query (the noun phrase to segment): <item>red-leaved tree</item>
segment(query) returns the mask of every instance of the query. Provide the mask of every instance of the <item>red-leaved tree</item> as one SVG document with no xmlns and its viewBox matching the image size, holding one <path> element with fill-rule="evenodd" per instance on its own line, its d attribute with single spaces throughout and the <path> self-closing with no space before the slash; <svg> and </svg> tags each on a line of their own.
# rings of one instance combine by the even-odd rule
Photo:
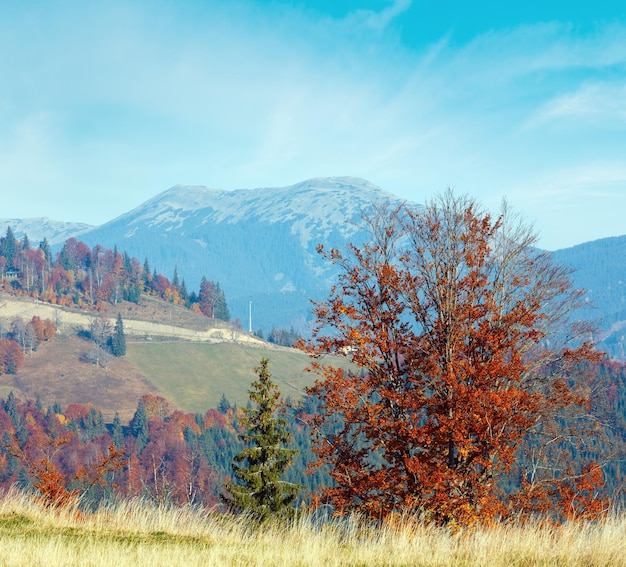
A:
<svg viewBox="0 0 626 567">
<path fill-rule="evenodd" d="M 505 208 L 497 219 L 482 211 L 476 202 L 448 191 L 422 209 L 379 207 L 363 218 L 369 239 L 361 246 L 351 245 L 347 251 L 318 249 L 339 268 L 338 281 L 327 301 L 315 304 L 317 322 L 312 339 L 302 345 L 314 358 L 313 367 L 321 376 L 309 393 L 319 398 L 320 410 L 314 422 L 318 464 L 330 465 L 334 486 L 324 488 L 319 500 L 331 503 L 336 513 L 354 510 L 378 519 L 395 512 L 417 513 L 440 524 L 452 522 L 466 524 L 507 514 L 507 490 L 514 495 L 531 485 L 546 497 L 561 494 L 555 489 L 559 476 L 576 477 L 572 462 L 540 469 L 552 476 L 531 478 L 525 446 L 539 447 L 544 433 L 564 415 L 586 416 L 590 389 L 576 372 L 581 362 L 598 360 L 599 355 L 587 341 L 588 327 L 570 321 L 571 312 L 581 306 L 581 292 L 572 289 L 568 270 L 553 263 L 549 254 L 536 250 L 534 232 Z M 591 485 L 603 479 L 597 468 L 578 465 L 586 496 L 595 493 Z M 330 353 L 348 360 L 350 365 L 336 365 L 314 360 Z M 569 481 L 569 490 L 560 492 L 572 503 L 577 480 Z"/>
</svg>

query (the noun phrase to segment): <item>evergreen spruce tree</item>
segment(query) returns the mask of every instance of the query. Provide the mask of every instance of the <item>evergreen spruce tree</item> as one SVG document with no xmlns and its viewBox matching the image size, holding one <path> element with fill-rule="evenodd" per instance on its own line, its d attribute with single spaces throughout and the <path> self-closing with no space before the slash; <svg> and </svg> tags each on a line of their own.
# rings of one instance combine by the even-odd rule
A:
<svg viewBox="0 0 626 567">
<path fill-rule="evenodd" d="M 124 270 L 126 273 L 126 275 L 130 277 L 133 273 L 133 269 L 131 257 L 129 255 L 126 251 L 124 251 L 122 256 L 123 260 Z"/>
<path fill-rule="evenodd" d="M 243 432 L 238 436 L 245 445 L 245 449 L 234 457 L 232 466 L 235 480 L 225 485 L 230 495 L 223 498 L 232 511 L 246 513 L 252 518 L 260 523 L 273 519 L 284 520 L 292 516 L 294 511 L 293 504 L 302 486 L 281 479 L 287 469 L 292 463 L 297 450 L 287 448 L 293 436 L 286 426 L 286 420 L 275 415 L 278 408 L 280 393 L 268 370 L 269 360 L 262 356 L 259 367 L 255 369 L 259 379 L 252 383 L 248 394 L 253 406 L 244 409 Z"/>
<path fill-rule="evenodd" d="M 218 282 L 215 287 L 215 296 L 214 317 L 227 322 L 230 321 L 230 315 L 226 300 L 225 294 L 223 290 L 222 291 Z"/>
<path fill-rule="evenodd" d="M 50 245 L 46 238 L 44 236 L 44 239 L 40 242 L 39 247 L 43 252 L 48 268 L 50 268 L 52 263 L 52 254 L 51 250 Z"/>
<path fill-rule="evenodd" d="M 112 336 L 110 345 L 111 347 L 111 352 L 114 356 L 119 357 L 126 355 L 126 339 L 121 314 L 118 313 L 116 322 L 114 327 L 114 331 Z"/>
<path fill-rule="evenodd" d="M 184 303 L 188 308 L 190 304 L 188 291 L 186 285 L 184 278 L 183 277 L 181 284 L 179 292 L 179 294 Z"/>
<path fill-rule="evenodd" d="M 144 262 L 142 274 L 143 288 L 144 292 L 149 292 L 151 289 L 151 282 L 152 284 L 151 273 L 149 263 L 147 257 Z"/>
<path fill-rule="evenodd" d="M 223 393 L 220 399 L 218 406 L 218 411 L 224 414 L 231 408 L 231 405 L 224 393 Z"/>
<path fill-rule="evenodd" d="M 123 429 L 118 411 L 117 413 L 116 411 L 112 425 L 111 434 L 112 443 L 117 450 L 121 449 L 124 445 L 124 440 Z"/>
<path fill-rule="evenodd" d="M 136 439 L 137 452 L 140 453 L 149 441 L 149 434 L 148 419 L 143 398 L 139 400 L 137 409 L 131 421 L 130 426 L 133 435 Z"/>
<path fill-rule="evenodd" d="M 6 267 L 13 267 L 13 259 L 17 251 L 18 245 L 13 232 L 10 226 L 7 227 L 5 238 L 0 238 L 0 256 L 6 257 Z"/>
</svg>

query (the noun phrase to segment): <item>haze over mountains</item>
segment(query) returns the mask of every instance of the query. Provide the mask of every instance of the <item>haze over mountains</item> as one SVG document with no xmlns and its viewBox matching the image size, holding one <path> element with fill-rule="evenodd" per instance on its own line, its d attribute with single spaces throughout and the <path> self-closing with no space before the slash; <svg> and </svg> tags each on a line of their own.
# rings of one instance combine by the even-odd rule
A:
<svg viewBox="0 0 626 567">
<path fill-rule="evenodd" d="M 45 237 L 58 248 L 71 235 L 91 246 L 99 244 L 109 248 L 116 246 L 141 260 L 148 259 L 151 268 L 171 278 L 175 268 L 190 290 L 197 289 L 202 275 L 219 283 L 226 294 L 232 318 L 239 318 L 247 330 L 250 302 L 252 302 L 252 330 L 262 328 L 266 333 L 273 327 L 293 327 L 304 333 L 310 320 L 311 300 L 325 298 L 335 274 L 316 252 L 316 245 L 344 247 L 349 241 L 360 243 L 365 237 L 358 224 L 361 212 L 382 201 L 400 204 L 402 200 L 365 180 L 349 177 L 314 178 L 288 187 L 230 191 L 194 186 L 178 185 L 161 193 L 138 207 L 101 226 L 56 222 L 49 219 L 18 219 L 0 220 L 0 229 L 3 233 L 9 224 L 18 238 L 26 232 L 33 244 Z M 575 269 L 574 286 L 584 288 L 597 308 L 585 315 L 597 320 L 604 334 L 602 346 L 615 358 L 624 358 L 626 315 L 625 283 L 626 279 L 626 235 L 587 243 L 554 252 L 556 260 Z"/>
</svg>

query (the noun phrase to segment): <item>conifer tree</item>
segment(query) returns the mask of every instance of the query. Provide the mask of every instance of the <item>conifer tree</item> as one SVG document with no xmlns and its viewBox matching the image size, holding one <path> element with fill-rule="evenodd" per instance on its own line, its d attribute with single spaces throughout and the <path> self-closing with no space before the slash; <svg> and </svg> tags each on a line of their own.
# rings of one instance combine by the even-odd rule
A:
<svg viewBox="0 0 626 567">
<path fill-rule="evenodd" d="M 50 268 L 50 266 L 52 262 L 52 254 L 51 250 L 50 245 L 45 236 L 41 242 L 40 241 L 39 248 L 43 251 L 46 262 L 46 263 Z"/>
<path fill-rule="evenodd" d="M 148 442 L 149 440 L 149 434 L 148 419 L 144 401 L 142 397 L 138 403 L 137 409 L 131 421 L 130 426 L 133 435 L 136 439 L 137 452 L 140 453 Z"/>
<path fill-rule="evenodd" d="M 118 313 L 117 319 L 114 327 L 114 331 L 111 340 L 111 352 L 114 356 L 119 357 L 126 355 L 126 339 L 121 314 Z"/>
<path fill-rule="evenodd" d="M 280 393 L 268 369 L 269 360 L 262 356 L 259 367 L 255 369 L 259 379 L 252 383 L 249 396 L 253 406 L 244 409 L 243 430 L 239 437 L 245 444 L 245 449 L 234 457 L 232 468 L 236 480 L 225 485 L 230 495 L 224 498 L 231 510 L 249 514 L 251 518 L 261 523 L 273 518 L 281 520 L 291 517 L 294 510 L 292 506 L 302 485 L 287 482 L 281 479 L 288 467 L 292 464 L 294 456 L 298 451 L 286 447 L 292 440 L 292 435 L 286 426 L 286 420 L 276 416 Z"/>
<path fill-rule="evenodd" d="M 228 308 L 224 291 L 220 289 L 219 281 L 215 287 L 215 296 L 214 317 L 227 322 L 230 321 L 230 313 Z"/>
<path fill-rule="evenodd" d="M 190 304 L 189 295 L 184 278 L 183 278 L 180 286 L 179 293 L 180 296 L 183 301 L 188 308 Z"/>
<path fill-rule="evenodd" d="M 231 408 L 231 404 L 223 392 L 218 405 L 218 411 L 219 411 L 224 414 Z"/>
<path fill-rule="evenodd" d="M 116 412 L 114 418 L 112 425 L 111 436 L 112 441 L 113 445 L 116 449 L 121 449 L 124 445 L 124 437 L 123 430 L 120 417 L 118 412 Z"/>
<path fill-rule="evenodd" d="M 144 291 L 147 292 L 151 290 L 152 278 L 151 272 L 149 264 L 148 259 L 146 258 L 143 265 L 142 278 L 143 283 Z"/>
<path fill-rule="evenodd" d="M 17 252 L 18 244 L 16 240 L 13 232 L 10 226 L 7 227 L 5 238 L 0 238 L 0 256 L 6 257 L 6 267 L 10 267 L 13 266 L 13 258 Z"/>
</svg>

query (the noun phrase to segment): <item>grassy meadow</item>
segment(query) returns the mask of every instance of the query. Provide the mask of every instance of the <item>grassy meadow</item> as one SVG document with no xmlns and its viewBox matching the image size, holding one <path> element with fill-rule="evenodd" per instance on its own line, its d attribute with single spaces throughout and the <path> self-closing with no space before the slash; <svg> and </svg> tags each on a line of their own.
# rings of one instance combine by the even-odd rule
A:
<svg viewBox="0 0 626 567">
<path fill-rule="evenodd" d="M 505 524 L 456 532 L 408 521 L 384 527 L 375 527 L 355 520 L 317 522 L 308 517 L 302 518 L 289 527 L 269 526 L 254 529 L 241 518 L 231 518 L 192 508 L 174 508 L 137 501 L 123 502 L 93 514 L 84 514 L 72 509 L 45 510 L 20 492 L 10 492 L 0 498 L 0 566 L 87 566 L 118 567 L 147 565 L 154 566 L 350 566 L 512 566 L 626 566 L 626 516 L 616 516 L 599 523 L 573 523 L 558 527 L 538 524 L 524 525 Z"/>
<path fill-rule="evenodd" d="M 128 345 L 126 360 L 141 371 L 161 393 L 183 411 L 204 413 L 208 408 L 216 407 L 223 393 L 232 404 L 244 405 L 249 401 L 248 390 L 255 377 L 254 368 L 258 367 L 261 357 L 265 355 L 270 361 L 269 368 L 274 382 L 278 385 L 283 398 L 290 396 L 295 399 L 301 397 L 305 386 L 311 386 L 316 376 L 303 370 L 311 363 L 307 355 L 295 349 L 277 348 L 259 348 L 230 343 L 212 344 L 184 342 L 133 343 Z M 339 364 L 347 364 L 343 361 L 335 361 Z"/>
</svg>

